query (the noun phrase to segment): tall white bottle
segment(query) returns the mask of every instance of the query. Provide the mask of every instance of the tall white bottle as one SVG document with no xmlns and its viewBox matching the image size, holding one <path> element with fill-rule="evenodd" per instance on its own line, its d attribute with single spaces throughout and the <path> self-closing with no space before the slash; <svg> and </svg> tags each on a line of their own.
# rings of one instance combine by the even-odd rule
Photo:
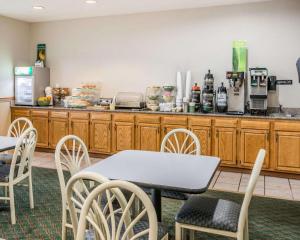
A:
<svg viewBox="0 0 300 240">
<path fill-rule="evenodd" d="M 191 86 L 192 82 L 191 71 L 187 71 L 186 76 L 185 94 L 185 97 L 189 102 L 191 98 L 191 92 L 192 84 Z"/>
</svg>

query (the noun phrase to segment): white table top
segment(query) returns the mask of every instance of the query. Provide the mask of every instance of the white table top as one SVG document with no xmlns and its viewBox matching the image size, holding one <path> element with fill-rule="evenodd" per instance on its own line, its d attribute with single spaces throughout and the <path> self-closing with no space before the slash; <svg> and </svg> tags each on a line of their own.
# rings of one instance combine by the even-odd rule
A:
<svg viewBox="0 0 300 240">
<path fill-rule="evenodd" d="M 201 193 L 206 191 L 220 163 L 220 159 L 216 157 L 167 153 L 144 151 L 129 150 L 120 152 L 82 170 L 84 172 L 95 172 L 114 180 L 124 180 L 132 182 L 142 186 L 152 188 L 178 191 L 188 193 Z"/>
<path fill-rule="evenodd" d="M 14 137 L 0 136 L 0 152 L 1 152 L 13 149 L 15 148 L 18 138 Z"/>
</svg>

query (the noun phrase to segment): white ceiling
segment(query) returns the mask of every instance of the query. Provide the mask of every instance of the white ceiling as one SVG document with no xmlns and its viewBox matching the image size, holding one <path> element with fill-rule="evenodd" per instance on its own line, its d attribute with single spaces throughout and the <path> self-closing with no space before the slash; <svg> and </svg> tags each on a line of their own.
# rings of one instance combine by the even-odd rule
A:
<svg viewBox="0 0 300 240">
<path fill-rule="evenodd" d="M 89 17 L 113 15 L 128 14 L 134 13 L 149 12 L 180 9 L 196 8 L 212 6 L 231 5 L 255 2 L 272 1 L 270 0 L 97 0 L 97 4 L 86 4 L 84 0 L 0 0 L 0 15 L 9 17 L 25 21 L 32 22 L 50 21 L 68 19 L 85 18 Z M 31 7 L 34 5 L 41 5 L 45 7 L 45 10 L 35 10 Z"/>
</svg>

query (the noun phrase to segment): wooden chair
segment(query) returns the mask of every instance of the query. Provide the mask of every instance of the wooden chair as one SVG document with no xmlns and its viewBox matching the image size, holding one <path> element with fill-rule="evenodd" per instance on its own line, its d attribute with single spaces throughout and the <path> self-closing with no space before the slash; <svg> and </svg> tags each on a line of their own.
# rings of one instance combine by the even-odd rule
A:
<svg viewBox="0 0 300 240">
<path fill-rule="evenodd" d="M 103 239 L 107 240 L 114 239 L 122 239 L 126 240 L 133 239 L 148 239 L 152 240 L 163 239 L 168 239 L 168 235 L 164 228 L 158 225 L 156 213 L 151 201 L 145 192 L 137 186 L 128 182 L 116 180 L 106 182 L 97 187 L 89 194 L 84 202 L 80 215 L 76 239 L 81 240 L 86 239 L 87 226 L 89 229 L 89 233 L 93 233 L 94 237 L 93 239 Z M 135 199 L 139 199 L 143 206 L 140 211 L 136 216 L 132 217 L 131 211 L 134 206 Z M 70 209 L 73 216 L 76 214 L 74 206 L 74 197 L 73 200 L 73 205 L 69 194 L 68 197 Z M 123 192 L 130 193 L 130 197 L 127 201 Z M 102 204 L 103 200 L 107 201 L 105 205 Z"/>
<path fill-rule="evenodd" d="M 161 147 L 161 152 L 165 152 L 183 154 L 189 154 L 200 155 L 201 151 L 200 143 L 198 137 L 192 132 L 186 129 L 174 129 L 166 134 L 162 142 Z M 163 192 L 162 190 L 162 197 L 173 199 L 182 200 L 186 200 L 188 199 L 188 195 L 183 193 L 172 191 L 168 191 L 164 190 Z"/>
<path fill-rule="evenodd" d="M 28 118 L 22 117 L 21 118 L 15 119 L 10 125 L 8 131 L 7 136 L 12 137 L 17 137 L 21 136 L 22 133 L 29 128 L 33 128 L 33 124 L 32 123 Z M 10 164 L 12 160 L 13 156 L 9 151 L 3 152 L 5 153 L 0 154 L 0 162 L 3 162 L 7 164 Z"/>
<path fill-rule="evenodd" d="M 34 208 L 33 190 L 32 183 L 32 162 L 37 140 L 37 131 L 33 128 L 29 128 L 20 135 L 15 148 L 13 155 L 12 160 L 10 165 L 6 164 L 2 164 L 0 167 L 0 187 L 8 188 L 8 196 L 0 197 L 1 200 L 10 201 L 11 221 L 12 225 L 16 223 L 15 209 L 14 194 L 14 186 L 24 180 L 28 178 L 29 184 L 29 193 L 30 209 Z"/>
<path fill-rule="evenodd" d="M 68 170 L 71 176 L 72 176 L 78 172 L 83 166 L 87 166 L 91 165 L 91 164 L 87 148 L 84 143 L 79 137 L 73 135 L 69 135 L 62 138 L 58 143 L 56 147 L 55 154 L 55 161 L 60 185 L 62 200 L 62 239 L 66 239 L 66 228 L 72 228 L 72 224 L 67 222 L 67 214 L 68 209 L 66 197 L 66 183 L 64 174 L 63 170 Z"/>
<path fill-rule="evenodd" d="M 197 196 L 193 196 L 188 199 L 177 214 L 176 217 L 176 240 L 182 240 L 183 230 L 185 229 L 189 230 L 193 240 L 194 231 L 210 233 L 233 238 L 240 240 L 249 240 L 248 225 L 248 208 L 259 176 L 261 171 L 266 153 L 266 150 L 261 149 L 258 154 L 255 164 L 253 168 L 242 205 L 231 201 L 220 199 Z"/>
</svg>

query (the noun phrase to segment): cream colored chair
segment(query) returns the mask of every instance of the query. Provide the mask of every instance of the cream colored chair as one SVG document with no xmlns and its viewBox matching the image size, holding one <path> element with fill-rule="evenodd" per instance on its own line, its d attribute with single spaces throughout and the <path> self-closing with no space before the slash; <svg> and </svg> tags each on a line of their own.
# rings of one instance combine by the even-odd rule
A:
<svg viewBox="0 0 300 240">
<path fill-rule="evenodd" d="M 182 240 L 183 230 L 190 230 L 191 235 L 193 240 L 194 231 L 203 232 L 234 238 L 240 240 L 249 240 L 248 225 L 248 210 L 253 193 L 262 168 L 266 153 L 265 150 L 261 149 L 258 154 L 246 191 L 242 205 L 231 201 L 221 199 L 198 196 L 190 197 L 182 207 L 176 216 L 176 240 Z"/>
<path fill-rule="evenodd" d="M 198 137 L 192 132 L 186 129 L 174 129 L 166 134 L 162 142 L 161 147 L 161 152 L 165 152 L 183 154 L 187 154 L 200 155 L 201 151 L 200 143 Z M 188 195 L 183 193 L 172 191 L 168 191 L 164 190 L 163 192 L 162 190 L 162 197 L 173 199 L 182 200 L 186 200 L 188 199 Z"/>
<path fill-rule="evenodd" d="M 32 122 L 27 118 L 23 117 L 16 119 L 10 124 L 8 131 L 7 136 L 12 137 L 17 137 L 21 136 L 22 133 L 29 128 L 32 128 L 33 126 Z M 10 164 L 12 160 L 13 154 L 10 154 L 9 150 L 4 153 L 0 154 L 0 161 L 5 163 Z"/>
<path fill-rule="evenodd" d="M 84 143 L 79 137 L 73 135 L 69 135 L 62 138 L 58 143 L 56 147 L 55 154 L 55 161 L 60 185 L 62 200 L 62 240 L 66 239 L 66 228 L 72 228 L 72 224 L 67 222 L 67 214 L 68 209 L 66 197 L 66 182 L 64 173 L 63 169 L 69 171 L 70 175 L 72 176 L 77 173 L 83 166 L 87 166 L 91 165 L 90 159 L 89 157 L 87 148 Z"/>
<path fill-rule="evenodd" d="M 79 172 L 72 177 L 70 179 L 67 184 L 66 188 L 67 198 L 67 205 L 69 206 L 73 232 L 74 238 L 76 237 L 78 225 L 78 218 L 82 208 L 87 196 L 90 194 L 93 189 L 103 183 L 109 181 L 106 177 L 104 177 L 99 174 L 86 172 L 82 173 Z"/>
<path fill-rule="evenodd" d="M 133 239 L 148 239 L 152 240 L 163 239 L 168 239 L 168 235 L 164 228 L 158 225 L 156 213 L 151 201 L 145 192 L 137 186 L 129 182 L 116 180 L 117 181 L 108 181 L 95 188 L 88 196 L 84 202 L 80 215 L 76 240 L 84 240 L 86 236 L 87 228 L 90 233 L 93 233 L 94 239 L 101 239 L 105 240 L 118 239 L 122 239 L 126 240 Z M 133 217 L 131 214 L 131 210 L 135 207 L 134 204 L 136 198 L 142 203 L 142 207 L 137 215 Z M 68 198 L 70 209 L 71 210 L 73 217 L 76 213 L 73 199 L 73 204 L 69 191 L 68 193 Z M 130 195 L 129 200 L 125 199 L 124 192 Z M 107 203 L 102 205 L 103 200 Z"/>
<path fill-rule="evenodd" d="M 0 197 L 1 200 L 10 201 L 11 221 L 12 225 L 16 223 L 15 209 L 14 190 L 15 185 L 28 178 L 29 184 L 29 192 L 30 208 L 34 208 L 34 204 L 32 182 L 32 162 L 37 140 L 37 131 L 33 128 L 29 128 L 20 135 L 15 148 L 11 164 L 4 164 L 0 166 L 0 187 L 8 188 L 8 196 Z"/>
</svg>

